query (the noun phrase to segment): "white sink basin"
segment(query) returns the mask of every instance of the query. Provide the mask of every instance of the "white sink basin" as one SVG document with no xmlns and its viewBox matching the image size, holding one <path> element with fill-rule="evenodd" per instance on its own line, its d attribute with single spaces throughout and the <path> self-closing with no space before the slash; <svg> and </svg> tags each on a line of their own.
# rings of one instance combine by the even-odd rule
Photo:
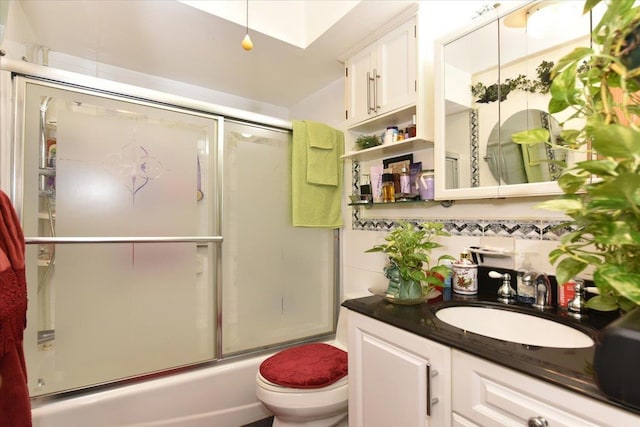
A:
<svg viewBox="0 0 640 427">
<path fill-rule="evenodd" d="M 494 307 L 462 306 L 452 306 L 436 310 L 436 317 L 445 323 L 473 333 L 501 340 L 522 344 L 545 347 L 566 348 L 581 348 L 594 346 L 594 341 L 586 334 L 574 328 L 554 321 L 523 313 L 506 310 Z"/>
</svg>

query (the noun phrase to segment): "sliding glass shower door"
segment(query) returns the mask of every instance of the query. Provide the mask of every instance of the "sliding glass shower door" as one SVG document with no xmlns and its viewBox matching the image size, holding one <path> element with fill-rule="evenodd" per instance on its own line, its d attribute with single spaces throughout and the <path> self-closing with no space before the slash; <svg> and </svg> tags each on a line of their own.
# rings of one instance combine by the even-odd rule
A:
<svg viewBox="0 0 640 427">
<path fill-rule="evenodd" d="M 24 337 L 32 396 L 70 390 L 216 359 L 215 296 L 216 259 L 220 239 L 216 176 L 218 118 L 118 97 L 26 80 L 21 95 L 24 99 L 24 136 L 17 164 L 22 179 L 16 179 L 16 198 L 22 201 L 21 213 L 27 244 L 27 278 L 29 294 L 28 328 Z"/>
<path fill-rule="evenodd" d="M 291 162 L 291 132 L 225 120 L 224 141 L 224 207 L 222 287 L 223 354 L 230 354 L 329 333 L 333 330 L 335 314 L 336 286 L 336 239 L 335 230 L 292 227 L 291 214 L 290 168 Z"/>
</svg>

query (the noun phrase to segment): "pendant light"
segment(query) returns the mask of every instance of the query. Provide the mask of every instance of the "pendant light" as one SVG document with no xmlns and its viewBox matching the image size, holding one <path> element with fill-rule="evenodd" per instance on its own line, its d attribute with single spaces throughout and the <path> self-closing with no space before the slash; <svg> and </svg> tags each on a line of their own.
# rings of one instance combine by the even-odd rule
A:
<svg viewBox="0 0 640 427">
<path fill-rule="evenodd" d="M 246 0 L 246 33 L 243 39 L 241 44 L 243 48 L 247 51 L 249 51 L 253 49 L 253 43 L 249 35 L 248 30 L 248 1 L 250 0 Z"/>
</svg>

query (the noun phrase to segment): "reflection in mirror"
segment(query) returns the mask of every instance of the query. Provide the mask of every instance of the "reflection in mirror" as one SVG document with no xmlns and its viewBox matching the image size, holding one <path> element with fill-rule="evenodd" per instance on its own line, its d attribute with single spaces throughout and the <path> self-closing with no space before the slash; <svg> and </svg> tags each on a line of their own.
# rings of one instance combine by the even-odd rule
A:
<svg viewBox="0 0 640 427">
<path fill-rule="evenodd" d="M 529 147 L 520 147 L 512 142 L 511 134 L 517 131 L 542 127 L 550 130 L 553 138 L 557 139 L 561 124 L 567 120 L 569 112 L 552 116 L 548 115 L 550 72 L 557 60 L 578 47 L 590 46 L 590 15 L 581 15 L 581 7 L 577 8 L 577 12 L 555 11 L 564 24 L 554 27 L 553 31 L 530 28 L 533 17 L 557 2 L 543 1 L 530 3 L 508 13 L 498 12 L 504 16 L 485 17 L 484 21 L 459 34 L 442 40 L 441 84 L 443 88 L 444 117 L 438 117 L 444 123 L 442 137 L 445 173 L 439 178 L 445 181 L 444 189 L 471 189 L 483 187 L 501 188 L 508 185 L 548 182 L 556 180 L 563 161 L 571 162 L 573 156 L 551 148 L 549 144 Z M 573 0 L 560 3 L 582 4 Z M 446 199 L 446 193 L 438 196 Z M 449 161 L 450 156 L 458 160 Z"/>
<path fill-rule="evenodd" d="M 559 165 L 563 165 L 568 153 L 562 149 L 553 149 L 560 137 L 561 126 L 554 117 L 542 110 L 532 109 L 520 111 L 510 116 L 502 125 L 496 122 L 490 134 L 484 159 L 488 164 L 491 175 L 500 185 L 542 182 L 556 180 L 559 174 Z M 535 144 L 523 145 L 514 143 L 511 136 L 515 133 L 528 130 L 542 128 L 549 131 L 550 139 L 547 144 Z"/>
</svg>

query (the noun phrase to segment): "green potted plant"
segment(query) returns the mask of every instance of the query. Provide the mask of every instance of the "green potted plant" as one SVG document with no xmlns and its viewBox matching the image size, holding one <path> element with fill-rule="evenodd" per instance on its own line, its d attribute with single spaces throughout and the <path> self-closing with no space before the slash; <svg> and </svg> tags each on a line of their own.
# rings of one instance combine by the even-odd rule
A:
<svg viewBox="0 0 640 427">
<path fill-rule="evenodd" d="M 444 225 L 440 223 L 427 222 L 416 226 L 410 222 L 402 221 L 385 238 L 386 244 L 376 245 L 366 251 L 367 253 L 382 252 L 388 256 L 388 263 L 384 269 L 385 276 L 390 280 L 386 293 L 388 300 L 399 303 L 418 303 L 423 302 L 432 286 L 442 286 L 443 279 L 448 273 L 448 267 L 439 264 L 444 259 L 456 259 L 448 254 L 440 256 L 436 265 L 431 266 L 431 250 L 443 246 L 435 241 L 435 237 L 451 235 L 444 230 Z"/>
<path fill-rule="evenodd" d="M 576 49 L 562 58 L 553 69 L 550 91 L 549 114 L 571 110 L 571 116 L 562 124 L 565 129 L 561 135 L 562 146 L 569 150 L 587 151 L 588 159 L 566 168 L 561 173 L 558 183 L 564 194 L 560 198 L 543 202 L 538 207 L 563 212 L 571 219 L 563 225 L 572 230 L 562 238 L 559 247 L 548 254 L 551 263 L 556 265 L 556 275 L 559 283 L 564 283 L 582 272 L 589 266 L 593 267 L 593 280 L 600 294 L 588 300 L 587 307 L 603 311 L 622 309 L 626 312 L 640 303 L 640 91 L 640 7 L 634 7 L 634 0 L 617 0 L 608 2 L 606 11 L 592 32 L 593 46 Z M 542 128 L 514 135 L 514 142 L 529 144 L 549 141 L 548 132 Z M 602 0 L 586 0 L 583 13 L 588 12 Z M 571 121 L 571 129 L 564 124 Z"/>
</svg>

